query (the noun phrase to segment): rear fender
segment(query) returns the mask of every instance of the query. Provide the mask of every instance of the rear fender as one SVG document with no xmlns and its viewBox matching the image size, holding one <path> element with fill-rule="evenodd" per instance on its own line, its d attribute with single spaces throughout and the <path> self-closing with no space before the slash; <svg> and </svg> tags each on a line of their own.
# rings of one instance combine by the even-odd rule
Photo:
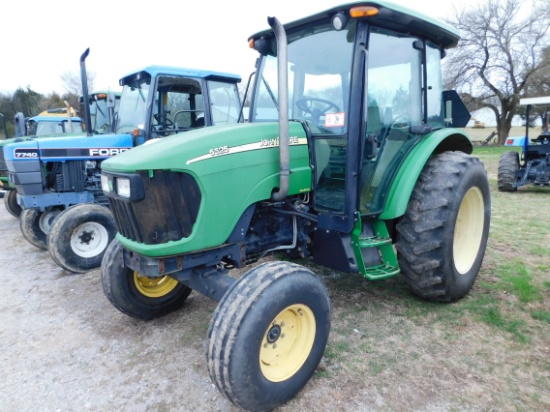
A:
<svg viewBox="0 0 550 412">
<path fill-rule="evenodd" d="M 426 163 L 431 156 L 447 151 L 461 151 L 468 154 L 472 154 L 473 148 L 472 144 L 466 133 L 459 129 L 451 128 L 436 131 L 428 135 L 420 141 L 407 157 L 401 166 L 390 188 L 387 202 L 384 209 L 379 218 L 383 220 L 390 220 L 404 215 L 411 195 L 415 185 Z"/>
</svg>

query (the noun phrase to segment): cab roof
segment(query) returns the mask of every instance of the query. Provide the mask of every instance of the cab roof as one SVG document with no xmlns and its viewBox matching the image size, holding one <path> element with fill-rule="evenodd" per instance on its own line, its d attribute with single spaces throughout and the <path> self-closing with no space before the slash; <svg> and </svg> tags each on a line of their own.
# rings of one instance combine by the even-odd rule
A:
<svg viewBox="0 0 550 412">
<path fill-rule="evenodd" d="M 524 98 L 520 99 L 520 104 L 521 106 L 534 105 L 550 105 L 550 96 L 544 96 L 546 97 L 542 97 Z"/>
<path fill-rule="evenodd" d="M 67 116 L 61 117 L 63 116 L 41 116 L 40 115 L 29 118 L 28 121 L 41 122 L 53 122 L 60 123 L 58 122 L 68 121 L 68 117 Z M 76 122 L 80 122 L 83 120 L 79 117 L 77 117 L 72 116 L 70 120 Z"/>
<path fill-rule="evenodd" d="M 383 0 L 379 1 L 362 1 L 346 3 L 283 25 L 286 31 L 317 21 L 330 18 L 339 12 L 346 12 L 351 8 L 357 6 L 373 6 L 379 8 L 379 13 L 375 16 L 363 17 L 374 25 L 388 29 L 412 34 L 427 39 L 444 48 L 451 48 L 457 45 L 460 38 L 458 30 L 443 22 L 430 17 L 412 9 L 386 1 Z M 261 37 L 273 35 L 272 29 L 268 29 L 250 36 L 249 40 L 253 38 L 257 39 Z"/>
<path fill-rule="evenodd" d="M 139 73 L 147 73 L 152 77 L 156 77 L 160 75 L 178 76 L 196 78 L 200 78 L 208 80 L 216 80 L 231 83 L 237 83 L 241 81 L 241 76 L 229 73 L 218 72 L 205 70 L 192 69 L 152 65 L 133 72 L 126 75 L 120 79 L 120 85 L 124 85 L 127 78 L 132 78 Z"/>
</svg>

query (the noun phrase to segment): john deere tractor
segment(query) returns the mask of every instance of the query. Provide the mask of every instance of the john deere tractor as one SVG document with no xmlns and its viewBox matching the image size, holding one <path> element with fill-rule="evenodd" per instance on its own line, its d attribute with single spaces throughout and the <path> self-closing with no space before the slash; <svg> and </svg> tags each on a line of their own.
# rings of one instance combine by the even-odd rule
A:
<svg viewBox="0 0 550 412">
<path fill-rule="evenodd" d="M 499 161 L 498 174 L 498 190 L 504 192 L 515 192 L 519 187 L 531 184 L 537 186 L 550 186 L 550 96 L 546 97 L 540 97 L 520 99 L 520 105 L 526 106 L 526 127 L 525 136 L 522 141 L 522 148 L 521 159 L 519 153 L 515 151 L 509 151 L 502 154 Z M 542 120 L 541 133 L 531 140 L 529 136 L 530 123 L 529 118 L 534 114 Z"/>
<path fill-rule="evenodd" d="M 180 308 L 193 289 L 219 302 L 209 327 L 206 360 L 212 381 L 232 403 L 249 410 L 271 410 L 291 398 L 309 381 L 323 355 L 331 324 L 331 306 L 327 289 L 311 269 L 291 260 L 308 259 L 325 267 L 375 280 L 402 274 L 409 288 L 422 298 L 442 302 L 458 301 L 470 291 L 482 263 L 490 224 L 490 191 L 483 163 L 471 155 L 472 143 L 461 129 L 471 117 L 455 92 L 442 90 L 440 63 L 447 49 L 456 45 L 460 37 L 455 29 L 408 9 L 381 1 L 344 4 L 282 26 L 276 18 L 267 19 L 272 28 L 250 36 L 249 45 L 259 53 L 249 123 L 192 131 L 183 139 L 171 136 L 153 145 L 141 146 L 102 163 L 102 185 L 119 228 L 102 261 L 102 286 L 107 297 L 118 310 L 137 319 L 152 319 Z M 236 280 L 230 270 L 245 267 L 272 253 L 287 255 L 283 260 L 262 260 Z"/>
<path fill-rule="evenodd" d="M 128 74 L 121 79 L 122 93 L 116 117 L 115 133 L 100 134 L 103 130 L 98 113 L 85 113 L 87 135 L 76 137 L 57 137 L 45 139 L 32 139 L 4 146 L 4 154 L 10 181 L 16 188 L 18 202 L 23 209 L 20 220 L 21 231 L 27 240 L 36 247 L 48 250 L 53 260 L 62 268 L 74 272 L 83 272 L 99 267 L 107 247 L 116 234 L 116 226 L 101 189 L 100 170 L 102 161 L 146 142 L 152 142 L 157 138 L 211 125 L 236 123 L 239 119 L 240 101 L 237 88 L 240 76 L 209 71 L 155 66 L 150 66 Z M 91 100 L 86 86 L 85 63 L 89 49 L 81 57 L 84 102 Z"/>
</svg>

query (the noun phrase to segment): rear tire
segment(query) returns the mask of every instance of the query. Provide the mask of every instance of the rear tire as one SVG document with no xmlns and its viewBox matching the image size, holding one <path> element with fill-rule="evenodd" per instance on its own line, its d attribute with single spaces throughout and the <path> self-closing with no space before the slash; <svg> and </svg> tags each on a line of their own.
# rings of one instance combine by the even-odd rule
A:
<svg viewBox="0 0 550 412">
<path fill-rule="evenodd" d="M 4 204 L 7 211 L 13 216 L 17 218 L 19 218 L 21 214 L 22 210 L 21 206 L 17 203 L 17 191 L 15 190 L 10 190 L 3 196 L 4 198 Z"/>
<path fill-rule="evenodd" d="M 462 298 L 469 292 L 476 278 L 483 259 L 486 247 L 490 222 L 490 190 L 485 169 L 479 159 L 460 152 L 446 152 L 429 160 L 426 165 L 417 182 L 405 214 L 396 227 L 398 232 L 397 250 L 399 263 L 407 285 L 419 296 L 425 299 L 444 302 L 451 302 Z"/>
<path fill-rule="evenodd" d="M 34 246 L 41 249 L 46 250 L 48 249 L 47 238 L 53 223 L 62 210 L 55 208 L 43 212 L 38 209 L 23 209 L 20 218 L 20 228 L 22 233 L 26 240 Z"/>
<path fill-rule="evenodd" d="M 514 185 L 517 181 L 516 173 L 519 169 L 519 154 L 516 152 L 510 151 L 502 154 L 499 160 L 498 173 L 498 190 L 502 192 L 514 192 L 518 190 Z"/>
<path fill-rule="evenodd" d="M 86 203 L 73 206 L 63 211 L 55 220 L 48 235 L 48 249 L 54 262 L 64 269 L 78 273 L 82 273 L 99 267 L 106 249 L 115 236 L 117 231 L 114 219 L 109 209 L 103 205 Z"/>
<path fill-rule="evenodd" d="M 169 276 L 154 278 L 146 277 L 124 265 L 122 253 L 122 246 L 116 238 L 110 244 L 104 256 L 101 269 L 101 277 L 104 294 L 114 307 L 126 315 L 139 319 L 148 320 L 165 315 L 180 308 L 193 290 Z"/>
<path fill-rule="evenodd" d="M 207 363 L 210 376 L 223 395 L 240 408 L 257 411 L 270 410 L 286 402 L 299 392 L 312 376 L 324 352 L 330 329 L 330 302 L 328 292 L 320 279 L 304 267 L 288 262 L 268 262 L 254 268 L 238 279 L 222 299 L 210 323 L 208 334 Z"/>
</svg>

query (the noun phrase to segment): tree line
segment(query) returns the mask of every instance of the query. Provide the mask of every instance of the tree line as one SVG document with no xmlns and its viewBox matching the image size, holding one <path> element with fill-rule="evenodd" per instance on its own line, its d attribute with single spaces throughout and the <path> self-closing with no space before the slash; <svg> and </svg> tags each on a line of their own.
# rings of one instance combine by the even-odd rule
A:
<svg viewBox="0 0 550 412">
<path fill-rule="evenodd" d="M 14 93 L 0 93 L 0 113 L 4 115 L 9 138 L 15 135 L 14 119 L 15 114 L 19 112 L 23 113 L 25 117 L 30 117 L 35 116 L 48 109 L 66 107 L 65 102 L 69 103 L 75 110 L 79 111 L 79 99 L 82 92 L 80 77 L 80 73 L 66 72 L 61 75 L 62 84 L 65 91 L 62 95 L 54 91 L 46 95 L 37 92 L 32 89 L 30 85 L 25 88 L 19 87 Z M 92 72 L 87 74 L 88 80 L 88 88 L 92 92 L 96 75 Z M 4 136 L 3 129 L 0 124 L 0 137 Z"/>
</svg>

